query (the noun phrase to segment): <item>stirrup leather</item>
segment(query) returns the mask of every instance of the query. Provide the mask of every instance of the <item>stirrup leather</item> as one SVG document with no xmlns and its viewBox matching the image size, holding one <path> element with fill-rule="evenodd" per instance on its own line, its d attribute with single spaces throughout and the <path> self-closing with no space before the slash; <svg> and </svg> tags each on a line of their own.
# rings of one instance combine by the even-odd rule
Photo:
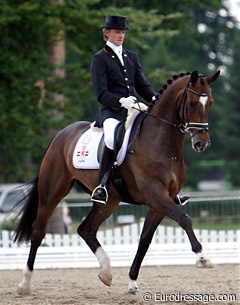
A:
<svg viewBox="0 0 240 305">
<path fill-rule="evenodd" d="M 97 202 L 102 204 L 106 204 L 106 203 L 108 200 L 108 191 L 106 186 L 105 185 L 101 185 L 101 184 L 99 185 L 93 190 L 91 198 L 91 201 Z M 98 200 L 97 198 L 97 200 L 93 198 L 94 195 L 98 189 L 100 189 L 104 190 L 104 191 L 106 195 L 106 199 L 104 200 Z"/>
</svg>

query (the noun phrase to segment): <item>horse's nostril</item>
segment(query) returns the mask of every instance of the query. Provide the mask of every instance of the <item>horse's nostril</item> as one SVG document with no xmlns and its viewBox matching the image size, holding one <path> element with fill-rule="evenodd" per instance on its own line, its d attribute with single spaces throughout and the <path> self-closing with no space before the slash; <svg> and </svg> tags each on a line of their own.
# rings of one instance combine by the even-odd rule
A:
<svg viewBox="0 0 240 305">
<path fill-rule="evenodd" d="M 202 151 L 204 148 L 204 146 L 203 146 L 202 142 L 198 142 L 194 144 L 194 149 L 198 152 Z"/>
</svg>

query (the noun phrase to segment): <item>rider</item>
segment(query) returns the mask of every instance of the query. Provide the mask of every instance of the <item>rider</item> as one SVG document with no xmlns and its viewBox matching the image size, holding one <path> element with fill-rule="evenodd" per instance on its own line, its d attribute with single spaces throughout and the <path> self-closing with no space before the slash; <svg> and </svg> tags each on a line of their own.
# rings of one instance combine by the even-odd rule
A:
<svg viewBox="0 0 240 305">
<path fill-rule="evenodd" d="M 105 146 L 100 164 L 99 177 L 99 186 L 93 192 L 91 200 L 103 204 L 107 203 L 110 175 L 106 178 L 104 176 L 106 172 L 110 172 L 109 167 L 112 167 L 114 142 L 113 144 L 115 127 L 121 121 L 126 119 L 128 113 L 132 108 L 137 100 L 134 94 L 134 89 L 145 100 L 149 103 L 156 100 L 157 94 L 151 87 L 144 73 L 138 58 L 137 54 L 131 51 L 122 48 L 126 31 L 128 29 L 126 16 L 107 15 L 105 25 L 102 26 L 103 30 L 104 41 L 106 41 L 104 48 L 100 50 L 93 56 L 91 64 L 91 72 L 93 88 L 97 99 L 100 104 L 99 107 L 95 126 L 99 127 L 103 127 L 104 133 L 104 138 Z M 189 196 L 177 196 L 175 202 L 179 204 L 185 204 Z"/>
</svg>

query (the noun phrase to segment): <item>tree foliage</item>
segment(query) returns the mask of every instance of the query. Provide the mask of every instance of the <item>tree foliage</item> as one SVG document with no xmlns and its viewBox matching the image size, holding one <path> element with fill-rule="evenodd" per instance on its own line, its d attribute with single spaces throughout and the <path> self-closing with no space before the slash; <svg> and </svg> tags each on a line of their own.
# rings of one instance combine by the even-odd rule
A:
<svg viewBox="0 0 240 305">
<path fill-rule="evenodd" d="M 90 73 L 90 63 L 92 55 L 103 46 L 101 25 L 105 22 L 105 14 L 120 14 L 128 16 L 130 31 L 126 34 L 125 47 L 138 52 L 149 80 L 157 91 L 173 73 L 198 69 L 200 73 L 208 74 L 220 68 L 224 72 L 221 78 L 213 85 L 214 95 L 216 102 L 210 115 L 211 133 L 213 141 L 212 148 L 198 158 L 199 162 L 195 162 L 195 157 L 189 148 L 185 149 L 187 169 L 192 176 L 190 186 L 195 186 L 199 179 L 204 178 L 205 169 L 203 169 L 201 161 L 221 159 L 226 166 L 222 166 L 220 171 L 236 186 L 240 184 L 235 165 L 237 161 L 238 144 L 237 137 L 239 120 L 237 113 L 239 106 L 237 102 L 239 77 L 236 63 L 239 63 L 239 31 L 234 20 L 228 16 L 227 8 L 218 0 L 208 1 L 180 1 L 174 0 L 165 1 L 129 0 L 122 1 L 78 0 L 53 1 L 37 0 L 1 0 L 0 13 L 0 105 L 1 109 L 0 116 L 1 125 L 0 136 L 0 181 L 24 181 L 35 175 L 41 159 L 53 133 L 76 120 L 94 120 L 98 106 L 92 89 Z M 64 65 L 57 66 L 50 59 L 53 46 L 57 39 L 65 40 L 66 58 Z M 53 101 L 53 93 L 64 96 L 62 102 Z M 57 77 L 55 68 L 64 70 L 65 77 Z"/>
</svg>

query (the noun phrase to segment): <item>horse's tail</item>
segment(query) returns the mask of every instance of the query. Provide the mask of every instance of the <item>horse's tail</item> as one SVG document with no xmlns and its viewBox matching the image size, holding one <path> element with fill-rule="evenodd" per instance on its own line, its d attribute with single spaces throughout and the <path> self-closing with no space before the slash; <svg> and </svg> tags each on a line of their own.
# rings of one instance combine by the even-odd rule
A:
<svg viewBox="0 0 240 305">
<path fill-rule="evenodd" d="M 32 238 L 31 237 L 33 229 L 33 225 L 36 219 L 38 206 L 38 200 L 39 196 L 38 191 L 38 176 L 28 185 L 32 187 L 31 188 L 30 190 L 24 198 L 17 205 L 22 203 L 23 200 L 26 201 L 20 213 L 20 218 L 15 231 L 14 238 L 14 242 L 16 242 L 20 243 L 24 241 L 28 241 Z"/>
</svg>

